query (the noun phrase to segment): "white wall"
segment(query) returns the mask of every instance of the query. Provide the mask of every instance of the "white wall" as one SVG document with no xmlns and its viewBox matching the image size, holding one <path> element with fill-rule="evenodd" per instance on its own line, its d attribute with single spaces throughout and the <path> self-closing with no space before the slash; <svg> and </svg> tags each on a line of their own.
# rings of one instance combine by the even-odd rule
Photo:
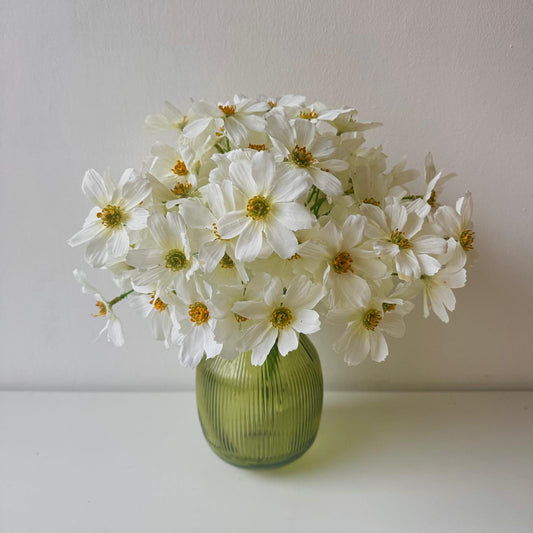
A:
<svg viewBox="0 0 533 533">
<path fill-rule="evenodd" d="M 321 351 L 327 388 L 373 389 L 529 388 L 533 383 L 532 315 L 533 79 L 533 5 L 530 0 L 396 1 L 217 1 L 213 0 L 177 1 L 2 0 L 0 16 L 2 27 L 1 190 L 1 245 L 0 388 L 129 388 L 179 389 L 193 386 L 194 372 L 180 367 L 174 355 L 151 340 L 148 325 L 125 309 L 126 347 L 117 350 L 103 341 L 92 343 L 100 323 L 89 316 L 94 302 L 80 292 L 70 272 L 82 263 L 83 250 L 68 248 L 64 241 L 79 228 L 89 207 L 79 188 L 86 168 L 119 170 L 140 164 L 154 138 L 141 128 L 145 115 L 158 110 L 165 98 L 185 107 L 190 97 L 223 100 L 240 91 L 246 95 L 299 93 L 333 106 L 349 104 L 358 108 L 361 119 L 382 121 L 385 126 L 367 137 L 371 143 L 382 143 L 393 161 L 407 153 L 409 165 L 422 168 L 425 153 L 431 149 L 438 165 L 461 176 L 449 185 L 448 201 L 471 189 L 474 196 L 478 263 L 469 273 L 469 285 L 457 293 L 459 306 L 447 327 L 434 318 L 423 321 L 419 306 L 409 318 L 406 337 L 392 343 L 392 353 L 384 364 L 366 363 L 351 369 L 335 358 L 323 338 L 314 338 Z"/>
</svg>

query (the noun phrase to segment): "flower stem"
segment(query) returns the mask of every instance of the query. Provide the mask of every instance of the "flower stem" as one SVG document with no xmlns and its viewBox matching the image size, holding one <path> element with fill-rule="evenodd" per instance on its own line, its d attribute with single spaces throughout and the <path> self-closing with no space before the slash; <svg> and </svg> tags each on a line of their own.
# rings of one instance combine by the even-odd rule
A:
<svg viewBox="0 0 533 533">
<path fill-rule="evenodd" d="M 113 307 L 114 305 L 122 300 L 135 291 L 132 289 L 128 291 L 123 293 L 120 295 L 114 298 L 110 301 L 108 303 L 109 307 Z"/>
</svg>

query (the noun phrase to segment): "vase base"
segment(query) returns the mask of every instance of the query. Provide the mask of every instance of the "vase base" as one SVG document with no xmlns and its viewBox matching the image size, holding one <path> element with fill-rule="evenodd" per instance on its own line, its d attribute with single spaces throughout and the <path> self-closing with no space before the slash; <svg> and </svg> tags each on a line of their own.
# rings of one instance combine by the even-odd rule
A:
<svg viewBox="0 0 533 533">
<path fill-rule="evenodd" d="M 228 453 L 227 449 L 222 450 L 217 448 L 208 441 L 207 441 L 212 451 L 220 458 L 230 465 L 246 469 L 273 469 L 284 466 L 295 461 L 307 452 L 314 442 L 315 438 L 313 438 L 305 447 L 294 454 L 288 456 L 269 458 L 264 458 L 244 457 L 239 455 Z"/>
</svg>

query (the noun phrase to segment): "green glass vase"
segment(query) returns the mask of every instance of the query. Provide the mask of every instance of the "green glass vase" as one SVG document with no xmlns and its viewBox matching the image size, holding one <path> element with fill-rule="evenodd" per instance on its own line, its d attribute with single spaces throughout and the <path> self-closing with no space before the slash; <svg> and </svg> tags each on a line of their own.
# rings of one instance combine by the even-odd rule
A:
<svg viewBox="0 0 533 533">
<path fill-rule="evenodd" d="M 204 435 L 212 450 L 227 462 L 238 466 L 255 468 L 280 466 L 298 458 L 312 445 L 318 431 L 323 403 L 323 380 L 320 362 L 317 352 L 310 340 L 305 335 L 301 335 L 297 349 L 281 357 L 276 343 L 262 366 L 252 366 L 250 352 L 241 353 L 235 360 L 227 360 L 220 357 L 202 360 L 196 370 L 196 392 L 198 413 Z"/>
</svg>

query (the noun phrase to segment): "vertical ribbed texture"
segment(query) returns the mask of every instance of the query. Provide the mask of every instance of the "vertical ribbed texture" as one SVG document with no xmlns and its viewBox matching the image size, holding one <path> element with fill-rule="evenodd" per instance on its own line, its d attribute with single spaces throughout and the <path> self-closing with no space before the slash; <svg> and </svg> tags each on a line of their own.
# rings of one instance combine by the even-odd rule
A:
<svg viewBox="0 0 533 533">
<path fill-rule="evenodd" d="M 250 467 L 260 467 L 277 466 L 294 460 L 308 449 L 315 439 L 319 426 L 323 400 L 323 380 L 320 362 L 315 348 L 306 336 L 300 335 L 299 347 L 283 358 L 275 345 L 262 366 L 252 366 L 250 352 L 240 354 L 233 362 L 218 357 L 208 360 L 204 359 L 197 368 L 196 379 L 196 391 L 198 412 L 204 434 L 212 449 L 225 460 L 236 465 Z"/>
</svg>

